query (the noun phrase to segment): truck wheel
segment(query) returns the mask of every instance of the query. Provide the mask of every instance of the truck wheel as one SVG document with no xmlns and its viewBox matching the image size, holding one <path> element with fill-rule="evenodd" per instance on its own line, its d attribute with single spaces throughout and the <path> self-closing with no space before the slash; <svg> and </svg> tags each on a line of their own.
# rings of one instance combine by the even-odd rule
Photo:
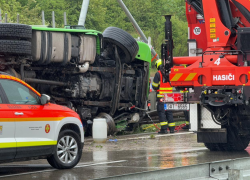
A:
<svg viewBox="0 0 250 180">
<path fill-rule="evenodd" d="M 17 39 L 17 40 L 21 39 L 26 40 L 30 40 L 32 37 L 32 27 L 28 25 L 21 24 L 7 23 L 1 23 L 0 26 L 0 38 L 3 39 L 3 38 L 8 39 Z"/>
<path fill-rule="evenodd" d="M 97 117 L 101 118 L 105 118 L 107 123 L 107 135 L 112 135 L 116 132 L 116 128 L 114 120 L 109 114 L 105 113 L 99 113 Z"/>
<path fill-rule="evenodd" d="M 227 128 L 227 141 L 229 141 L 225 144 L 224 145 L 225 150 L 230 151 L 241 151 L 247 148 L 247 147 L 249 143 L 249 139 L 248 139 L 244 137 L 239 136 L 238 133 L 238 132 L 235 127 L 230 126 L 228 127 Z"/>
<path fill-rule="evenodd" d="M 218 151 L 222 150 L 218 143 L 204 143 L 205 147 L 209 149 L 211 151 Z"/>
<path fill-rule="evenodd" d="M 230 146 L 229 147 L 227 143 L 219 143 L 219 145 L 222 151 L 232 151 L 233 150 Z"/>
<path fill-rule="evenodd" d="M 79 161 L 81 158 L 82 153 L 81 142 L 79 135 L 75 132 L 71 130 L 63 130 L 59 135 L 57 144 L 54 150 L 53 155 L 48 157 L 47 160 L 52 167 L 59 169 L 68 169 L 72 168 L 77 165 Z"/>
<path fill-rule="evenodd" d="M 85 137 L 92 136 L 92 128 L 93 124 L 86 124 L 88 123 L 84 124 L 84 130 L 85 134 L 84 135 Z"/>
<path fill-rule="evenodd" d="M 104 40 L 104 46 L 105 46 L 110 43 L 116 45 L 118 48 L 118 53 L 121 59 L 121 62 L 125 63 L 129 63 L 133 61 L 138 52 L 139 48 L 139 47 L 136 40 L 128 33 L 125 31 L 119 28 L 115 27 L 108 27 L 108 28 L 104 30 L 103 34 Z"/>
<path fill-rule="evenodd" d="M 9 40 L 0 40 L 0 54 L 3 55 L 31 55 L 31 42 L 27 41 Z"/>
</svg>

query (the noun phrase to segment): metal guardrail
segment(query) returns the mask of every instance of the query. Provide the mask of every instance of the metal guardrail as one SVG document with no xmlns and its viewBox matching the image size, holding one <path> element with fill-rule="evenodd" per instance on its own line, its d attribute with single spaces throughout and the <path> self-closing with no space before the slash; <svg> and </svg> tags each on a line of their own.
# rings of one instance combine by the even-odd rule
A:
<svg viewBox="0 0 250 180">
<path fill-rule="evenodd" d="M 4 18 L 4 22 L 3 20 L 2 13 L 2 9 L 0 9 L 0 23 L 8 23 L 8 15 L 9 14 L 5 13 Z M 52 13 L 52 27 L 54 28 L 56 27 L 55 18 L 55 14 L 53 10 Z M 48 26 L 45 26 L 45 17 L 43 9 L 42 11 L 42 25 L 46 27 Z M 64 18 L 63 16 L 64 20 L 64 25 L 67 25 L 67 19 L 66 12 L 64 12 Z M 17 16 L 17 22 L 15 23 L 19 23 L 20 19 L 20 15 L 18 13 Z"/>
<path fill-rule="evenodd" d="M 207 163 L 181 167 L 167 169 L 137 173 L 118 176 L 107 177 L 105 178 L 101 178 L 98 180 L 143 180 L 155 180 L 159 179 L 160 180 L 164 179 L 177 180 L 234 180 L 241 180 L 250 179 L 250 158 L 241 158 L 237 159 L 232 159 L 226 160 Z"/>
</svg>

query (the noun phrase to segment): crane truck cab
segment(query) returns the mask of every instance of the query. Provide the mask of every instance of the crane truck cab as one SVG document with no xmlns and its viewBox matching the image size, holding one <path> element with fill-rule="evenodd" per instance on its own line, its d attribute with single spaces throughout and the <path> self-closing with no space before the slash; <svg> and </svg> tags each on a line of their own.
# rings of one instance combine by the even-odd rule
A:
<svg viewBox="0 0 250 180">
<path fill-rule="evenodd" d="M 165 62 L 165 68 L 172 86 L 179 90 L 190 89 L 194 91 L 183 93 L 184 99 L 186 103 L 198 103 L 197 114 L 197 119 L 190 118 L 191 122 L 191 130 L 197 131 L 197 141 L 205 144 L 208 149 L 226 151 L 243 150 L 248 146 L 250 138 L 250 108 L 249 104 L 250 96 L 250 77 L 249 54 L 250 50 L 249 46 L 250 34 L 250 2 L 246 0 L 186 0 L 186 12 L 189 28 L 189 57 L 172 57 L 173 44 L 172 46 L 171 25 L 170 18 L 166 16 L 166 34 L 163 54 L 163 58 Z M 185 68 L 180 64 L 186 64 L 189 65 Z"/>
</svg>

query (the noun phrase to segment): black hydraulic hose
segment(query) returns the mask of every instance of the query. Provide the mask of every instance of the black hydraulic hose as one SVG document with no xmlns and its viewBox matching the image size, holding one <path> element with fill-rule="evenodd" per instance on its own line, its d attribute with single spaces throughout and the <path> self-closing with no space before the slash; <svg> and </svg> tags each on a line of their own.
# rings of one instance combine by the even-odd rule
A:
<svg viewBox="0 0 250 180">
<path fill-rule="evenodd" d="M 232 1 L 239 10 L 247 20 L 250 24 L 250 12 L 245 8 L 247 7 L 245 7 L 241 4 L 238 2 L 234 0 L 232 0 Z"/>
<path fill-rule="evenodd" d="M 191 5 L 195 10 L 197 12 L 203 16 L 204 16 L 203 10 L 201 4 L 199 2 L 193 1 L 191 4 Z"/>
<path fill-rule="evenodd" d="M 116 120 L 124 115 L 128 115 L 130 113 L 124 112 L 126 113 L 123 113 L 119 115 L 112 119 Z"/>
<path fill-rule="evenodd" d="M 215 118 L 215 114 L 214 113 L 211 109 L 206 106 L 204 106 L 211 114 L 211 116 L 214 122 L 218 125 L 223 125 L 227 124 L 228 121 L 223 122 L 219 123 L 219 121 Z M 225 116 L 228 112 L 227 113 L 221 118 L 225 117 Z"/>
<path fill-rule="evenodd" d="M 187 0 L 188 4 L 190 4 L 196 12 L 202 15 L 203 16 L 204 16 L 203 12 L 202 1 L 200 0 Z"/>
<path fill-rule="evenodd" d="M 150 120 L 151 120 L 154 125 L 156 124 L 154 122 L 148 113 L 146 109 L 139 108 L 137 107 L 132 107 L 135 109 L 142 110 L 140 111 L 145 111 L 145 112 Z M 131 102 L 130 104 L 133 106 L 133 104 Z"/>
<path fill-rule="evenodd" d="M 152 122 L 155 127 L 159 130 L 161 129 L 154 123 L 154 122 L 148 113 L 146 111 L 146 113 L 148 117 Z"/>
</svg>

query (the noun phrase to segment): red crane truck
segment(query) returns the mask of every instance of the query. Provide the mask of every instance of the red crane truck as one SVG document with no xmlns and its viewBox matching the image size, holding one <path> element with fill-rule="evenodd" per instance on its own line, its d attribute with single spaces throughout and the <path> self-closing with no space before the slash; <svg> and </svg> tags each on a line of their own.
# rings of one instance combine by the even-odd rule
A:
<svg viewBox="0 0 250 180">
<path fill-rule="evenodd" d="M 162 46 L 162 58 L 164 61 L 165 79 L 169 79 L 172 86 L 179 90 L 184 91 L 183 96 L 183 101 L 187 103 L 198 103 L 197 110 L 198 116 L 197 120 L 190 119 L 191 129 L 197 131 L 197 141 L 205 144 L 208 149 L 213 150 L 228 151 L 243 150 L 248 146 L 250 137 L 250 107 L 249 103 L 250 97 L 250 0 L 186 0 L 186 14 L 188 22 L 189 34 L 188 45 L 189 43 L 189 57 L 172 57 L 173 47 L 171 16 L 166 16 L 165 31 L 166 31 L 165 42 Z M 164 100 L 165 102 L 169 101 L 166 94 Z M 187 88 L 192 91 L 186 92 Z"/>
</svg>

